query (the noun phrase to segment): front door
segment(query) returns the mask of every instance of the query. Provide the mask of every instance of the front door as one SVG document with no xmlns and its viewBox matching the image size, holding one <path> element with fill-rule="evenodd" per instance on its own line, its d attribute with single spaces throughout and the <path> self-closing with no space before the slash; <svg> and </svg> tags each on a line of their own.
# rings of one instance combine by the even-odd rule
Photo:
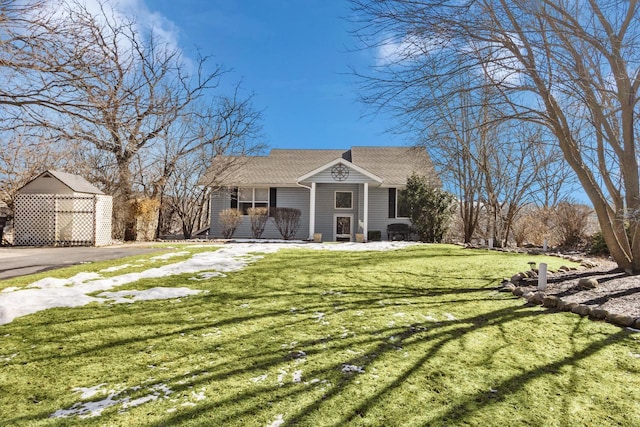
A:
<svg viewBox="0 0 640 427">
<path fill-rule="evenodd" d="M 352 227 L 353 223 L 353 215 L 349 214 L 334 214 L 334 227 L 335 241 L 351 241 L 353 229 Z"/>
</svg>

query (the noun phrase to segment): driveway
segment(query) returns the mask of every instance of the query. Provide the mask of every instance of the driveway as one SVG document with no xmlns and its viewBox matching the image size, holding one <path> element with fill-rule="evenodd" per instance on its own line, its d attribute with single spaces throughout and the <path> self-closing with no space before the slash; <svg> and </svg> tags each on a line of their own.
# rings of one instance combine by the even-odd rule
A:
<svg viewBox="0 0 640 427">
<path fill-rule="evenodd" d="M 116 259 L 141 254 L 160 251 L 164 249 L 137 245 L 118 245 L 120 246 L 97 247 L 58 247 L 54 248 L 10 247 L 0 247 L 0 280 L 31 274 L 87 262 Z"/>
</svg>

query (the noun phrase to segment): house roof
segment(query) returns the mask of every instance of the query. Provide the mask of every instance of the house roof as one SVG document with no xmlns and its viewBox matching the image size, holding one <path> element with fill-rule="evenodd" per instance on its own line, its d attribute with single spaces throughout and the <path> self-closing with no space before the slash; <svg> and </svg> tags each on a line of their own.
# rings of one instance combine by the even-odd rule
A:
<svg viewBox="0 0 640 427">
<path fill-rule="evenodd" d="M 77 193 L 98 194 L 105 194 L 100 190 L 81 176 L 64 172 L 53 170 L 47 170 L 29 182 L 32 182 L 42 177 L 52 176 L 68 187 L 73 191 Z"/>
<path fill-rule="evenodd" d="M 369 175 L 381 179 L 380 186 L 400 186 L 405 185 L 408 177 L 414 173 L 431 177 L 439 183 L 434 169 L 426 150 L 412 147 L 377 147 L 355 146 L 348 150 L 290 149 L 274 149 L 266 156 L 257 156 L 237 158 L 219 158 L 214 160 L 201 184 L 206 185 L 235 186 L 292 186 L 297 184 L 301 178 L 307 178 L 313 173 L 335 164 L 337 159 L 343 159 L 345 164 L 352 164 L 358 169 L 366 171 Z"/>
</svg>

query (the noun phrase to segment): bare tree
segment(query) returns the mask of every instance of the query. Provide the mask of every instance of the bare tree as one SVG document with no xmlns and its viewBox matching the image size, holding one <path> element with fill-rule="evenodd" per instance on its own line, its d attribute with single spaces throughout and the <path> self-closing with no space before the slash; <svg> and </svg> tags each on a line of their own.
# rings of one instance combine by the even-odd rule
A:
<svg viewBox="0 0 640 427">
<path fill-rule="evenodd" d="M 0 87 L 0 106 L 4 107 L 1 111 L 4 120 L 8 117 L 10 111 L 14 117 L 18 111 L 23 112 L 35 107 L 44 106 L 56 110 L 69 99 L 65 94 L 64 86 L 61 82 L 59 72 L 66 64 L 62 62 L 52 63 L 52 59 L 63 45 L 59 42 L 64 38 L 72 36 L 66 27 L 60 25 L 51 6 L 51 1 L 41 0 L 18 1 L 14 0 L 0 0 L 0 73 L 3 77 L 3 83 Z M 50 37 L 55 33 L 58 37 Z M 16 110 L 8 110 L 15 106 Z"/>
<path fill-rule="evenodd" d="M 13 209 L 16 192 L 31 180 L 47 169 L 60 169 L 71 170 L 69 165 L 73 151 L 64 150 L 55 144 L 51 144 L 51 140 L 44 135 L 30 135 L 15 128 L 13 132 L 4 132 L 0 138 L 0 201 L 4 202 L 9 208 Z"/>
<path fill-rule="evenodd" d="M 260 141 L 259 112 L 252 108 L 250 97 L 240 98 L 237 87 L 233 97 L 222 97 L 215 100 L 213 105 L 205 106 L 198 103 L 189 115 L 174 124 L 163 137 L 165 143 L 161 159 L 155 163 L 161 167 L 145 175 L 152 189 L 152 197 L 160 200 L 170 207 L 172 211 L 180 220 L 185 238 L 190 238 L 193 231 L 202 228 L 208 220 L 207 214 L 209 196 L 213 188 L 217 190 L 216 175 L 206 175 L 207 170 L 214 162 L 218 166 L 216 173 L 230 172 L 241 166 L 245 157 L 259 153 L 265 148 Z M 145 171 L 153 170 L 150 166 Z"/>
<path fill-rule="evenodd" d="M 132 205 L 146 199 L 160 201 L 168 178 L 174 173 L 178 160 L 205 145 L 216 145 L 216 152 L 221 152 L 233 145 L 248 146 L 252 143 L 250 136 L 256 129 L 259 114 L 251 109 L 250 96 L 242 98 L 237 88 L 232 96 L 221 96 L 217 93 L 226 70 L 219 66 L 209 66 L 209 58 L 200 56 L 192 61 L 184 60 L 179 50 L 151 33 L 142 33 L 133 18 L 122 17 L 101 2 L 98 14 L 90 12 L 84 3 L 74 0 L 54 2 L 42 2 L 48 6 L 28 15 L 27 23 L 16 21 L 17 29 L 10 33 L 17 39 L 8 44 L 36 66 L 27 69 L 21 64 L 7 64 L 7 72 L 22 73 L 14 88 L 20 101 L 11 104 L 20 108 L 20 116 L 26 125 L 37 126 L 56 132 L 65 140 L 80 143 L 90 152 L 84 157 L 101 170 L 91 172 L 115 198 L 114 221 L 116 237 L 135 241 L 138 233 Z M 19 49 L 29 25 L 36 26 L 42 35 L 36 39 L 28 38 L 30 49 Z M 213 108 L 195 109 L 194 105 L 207 95 L 215 104 Z M 210 128 L 203 132 L 204 126 L 191 126 L 195 122 L 206 122 Z M 33 89 L 34 82 L 46 82 Z"/>
<path fill-rule="evenodd" d="M 606 242 L 619 266 L 629 271 L 640 272 L 640 238 L 628 238 L 626 231 L 628 225 L 631 236 L 638 236 L 640 223 L 627 220 L 626 213 L 640 210 L 640 193 L 636 139 L 638 128 L 636 122 L 638 93 L 640 86 L 640 14 L 638 1 L 604 0 L 542 0 L 533 2 L 521 0 L 416 1 L 412 0 L 369 1 L 351 0 L 361 25 L 357 33 L 368 46 L 376 48 L 384 46 L 392 53 L 368 81 L 369 101 L 379 106 L 397 103 L 426 109 L 451 94 L 452 87 L 445 87 L 438 93 L 426 93 L 424 82 L 434 79 L 434 73 L 424 71 L 438 69 L 437 77 L 466 73 L 481 75 L 477 85 L 492 85 L 502 96 L 504 110 L 514 119 L 531 121 L 547 127 L 556 138 L 556 142 L 594 207 Z M 414 103 L 421 97 L 422 104 Z"/>
<path fill-rule="evenodd" d="M 452 192 L 457 196 L 459 213 L 462 224 L 464 243 L 470 243 L 478 227 L 482 206 L 482 193 L 484 182 L 484 175 L 478 165 L 478 148 L 489 143 L 490 135 L 486 108 L 487 104 L 479 103 L 473 99 L 473 93 L 461 91 L 446 102 L 437 105 L 434 112 L 439 118 L 440 126 L 427 128 L 424 140 L 420 143 L 427 149 L 440 172 L 451 187 Z"/>
<path fill-rule="evenodd" d="M 539 188 L 546 184 L 543 179 L 552 173 L 560 179 L 564 179 L 561 164 L 543 139 L 543 128 L 533 124 L 523 124 L 516 126 L 495 107 L 497 94 L 489 86 L 469 91 L 471 83 L 465 75 L 456 81 L 459 89 L 442 103 L 435 105 L 432 112 L 437 118 L 439 126 L 432 126 L 427 129 L 428 134 L 422 144 L 430 151 L 431 156 L 458 196 L 460 217 L 462 221 L 464 241 L 470 243 L 479 224 L 483 212 L 488 215 L 484 237 L 491 237 L 496 245 L 507 245 L 514 219 L 524 203 L 530 202 Z"/>
</svg>

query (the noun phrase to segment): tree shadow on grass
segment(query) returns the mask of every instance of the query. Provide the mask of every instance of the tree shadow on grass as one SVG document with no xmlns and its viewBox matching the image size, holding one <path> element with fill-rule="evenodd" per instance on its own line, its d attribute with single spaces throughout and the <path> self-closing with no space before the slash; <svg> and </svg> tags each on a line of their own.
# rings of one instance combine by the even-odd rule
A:
<svg viewBox="0 0 640 427">
<path fill-rule="evenodd" d="M 351 340 L 316 335 L 300 340 L 299 347 L 305 349 L 308 358 L 321 358 L 328 347 L 330 352 L 347 351 L 354 346 L 368 349 L 363 353 L 307 371 L 304 376 L 332 378 L 335 384 L 324 393 L 287 416 L 285 425 L 308 423 L 315 413 L 333 402 L 346 400 L 345 396 L 358 381 L 359 375 L 341 372 L 345 365 L 357 365 L 368 371 L 378 359 L 395 354 L 401 348 L 427 341 L 434 344 L 407 368 L 398 368 L 389 384 L 367 396 L 352 398 L 337 425 L 348 424 L 367 414 L 405 384 L 417 372 L 427 366 L 432 358 L 440 356 L 445 346 L 488 326 L 506 327 L 510 322 L 546 315 L 543 311 L 510 305 L 506 307 L 459 319 L 436 322 L 415 322 L 408 326 L 374 328 Z M 376 304 L 381 300 L 401 303 L 408 299 L 416 306 L 428 309 L 433 306 L 457 308 L 455 303 L 479 302 L 495 279 L 483 277 L 484 285 L 469 287 L 429 287 L 428 282 L 444 279 L 436 274 L 415 274 L 416 282 L 426 285 L 386 285 L 362 278 L 357 285 L 341 286 L 349 290 L 343 301 L 338 294 L 323 300 L 324 288 L 311 286 L 300 296 L 304 304 L 298 319 L 292 318 L 289 308 L 280 306 L 274 309 L 259 308 L 257 313 L 243 315 L 241 311 L 221 320 L 199 321 L 197 325 L 177 324 L 155 312 L 151 318 L 140 318 L 138 326 L 150 327 L 150 333 L 93 345 L 89 344 L 76 352 L 47 355 L 49 361 L 94 354 L 133 343 L 140 346 L 187 334 L 198 334 L 213 328 L 232 326 L 240 328 L 252 322 L 265 322 L 258 331 L 245 333 L 249 341 L 252 334 L 263 334 L 270 330 L 273 335 L 285 335 L 286 328 L 304 327 L 315 311 L 333 312 L 337 304 L 342 304 L 348 312 L 367 310 L 372 316 L 386 308 Z M 211 401 L 164 416 L 161 420 L 147 424 L 160 426 L 185 423 L 202 417 L 203 422 L 217 418 L 216 425 L 229 424 L 240 418 L 265 415 L 264 399 L 290 400 L 302 393 L 318 392 L 314 384 L 288 383 L 283 385 L 262 385 L 242 388 L 228 396 L 212 396 Z M 215 362 L 186 374 L 176 375 L 175 371 L 157 380 L 158 384 L 169 383 L 175 393 L 188 392 L 190 388 L 275 369 L 291 359 L 291 352 L 286 349 L 276 350 L 271 346 L 252 350 L 230 366 Z M 517 390 L 527 383 L 548 373 L 547 366 L 552 370 L 574 363 L 621 339 L 622 335 L 616 334 L 574 352 L 563 360 L 529 370 L 504 381 L 496 386 L 500 390 Z M 505 397 L 479 391 L 431 420 L 435 423 L 447 423 L 452 420 L 462 420 L 480 408 L 489 406 Z M 197 310 L 196 305 L 208 299 L 219 298 L 213 307 L 247 300 L 255 304 L 287 294 L 294 296 L 296 289 L 278 294 L 275 288 L 267 287 L 249 295 L 234 294 L 229 291 L 226 295 L 185 299 Z M 291 274 L 291 270 L 299 267 L 300 259 L 275 264 L 270 274 Z M 366 255 L 353 260 L 341 262 L 335 269 L 339 273 L 371 261 Z M 303 260 L 309 269 L 314 269 L 317 258 L 311 256 Z M 137 327 L 126 323 L 126 315 L 117 327 Z M 227 411 L 224 415 L 215 415 L 222 407 Z M 229 342 L 241 338 L 229 336 Z M 14 418 L 18 423 L 25 418 Z M 181 361 L 177 355 L 174 362 Z M 405 258 L 406 254 L 395 258 Z"/>
<path fill-rule="evenodd" d="M 434 343 L 433 347 L 406 370 L 397 375 L 394 381 L 379 391 L 359 402 L 354 402 L 355 407 L 335 425 L 345 425 L 364 415 L 374 406 L 382 401 L 418 370 L 423 368 L 445 345 L 471 332 L 477 331 L 489 325 L 501 324 L 546 314 L 521 307 L 508 307 L 457 321 L 445 321 L 434 324 L 430 322 L 416 323 L 407 328 L 397 328 L 391 331 L 387 328 L 370 331 L 367 339 L 354 343 L 360 347 L 366 344 L 374 346 L 371 350 L 348 359 L 305 374 L 309 377 L 339 377 L 335 385 L 320 398 L 289 415 L 283 425 L 296 425 L 304 422 L 311 415 L 333 400 L 339 398 L 358 379 L 357 375 L 341 373 L 346 365 L 361 365 L 365 372 L 379 358 L 391 353 L 397 352 L 397 348 L 414 339 L 419 341 L 426 339 Z M 267 386 L 245 391 L 225 400 L 220 400 L 208 406 L 196 408 L 170 417 L 155 425 L 177 424 L 219 406 L 232 405 L 256 399 L 263 394 L 277 393 L 280 400 L 314 389 L 312 385 L 299 386 L 290 384 L 283 387 Z M 224 424 L 259 412 L 264 409 L 257 403 L 253 403 L 218 421 Z M 272 364 L 276 366 L 283 361 L 281 357 L 266 358 L 261 365 L 251 364 L 252 368 L 266 369 Z M 353 342 L 343 343 L 334 339 L 335 343 L 331 348 L 332 352 L 341 349 L 346 350 L 354 346 Z M 241 369 L 234 372 L 225 372 L 219 377 L 205 379 L 221 379 L 246 372 Z M 315 347 L 320 343 L 315 340 L 300 343 L 301 348 Z M 307 351 L 307 356 L 321 355 L 322 351 Z M 396 337 L 392 345 L 388 340 L 391 336 Z M 429 337 L 422 337 L 426 332 Z"/>
</svg>

